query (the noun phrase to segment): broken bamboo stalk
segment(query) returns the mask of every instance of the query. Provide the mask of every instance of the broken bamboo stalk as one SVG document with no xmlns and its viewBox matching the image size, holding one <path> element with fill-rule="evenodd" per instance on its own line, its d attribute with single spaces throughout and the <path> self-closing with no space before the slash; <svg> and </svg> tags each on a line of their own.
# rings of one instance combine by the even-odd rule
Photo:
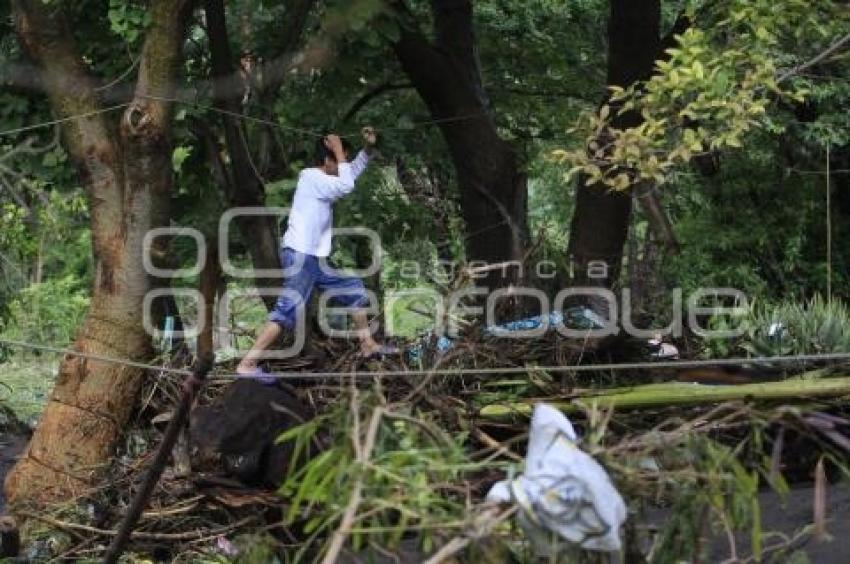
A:
<svg viewBox="0 0 850 564">
<path fill-rule="evenodd" d="M 818 371 L 787 380 L 737 385 L 708 385 L 678 382 L 660 383 L 605 390 L 592 390 L 571 400 L 550 402 L 553 406 L 566 412 L 577 412 L 583 407 L 595 403 L 598 407 L 624 409 L 678 406 L 739 400 L 767 401 L 776 400 L 804 400 L 816 397 L 837 397 L 850 394 L 850 376 L 817 378 Z M 508 419 L 514 416 L 529 417 L 536 400 L 524 400 L 510 403 L 491 404 L 479 410 L 479 416 L 485 419 L 499 420 Z"/>
</svg>

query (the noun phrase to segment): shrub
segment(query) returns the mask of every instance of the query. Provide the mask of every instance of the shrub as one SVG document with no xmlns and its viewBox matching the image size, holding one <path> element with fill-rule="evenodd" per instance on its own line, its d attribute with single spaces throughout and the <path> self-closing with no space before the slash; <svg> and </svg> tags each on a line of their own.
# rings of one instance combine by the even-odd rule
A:
<svg viewBox="0 0 850 564">
<path fill-rule="evenodd" d="M 21 291 L 9 304 L 9 314 L 3 337 L 9 339 L 63 346 L 71 341 L 89 305 L 89 297 L 83 282 L 75 274 L 66 276 L 31 285 Z"/>
</svg>

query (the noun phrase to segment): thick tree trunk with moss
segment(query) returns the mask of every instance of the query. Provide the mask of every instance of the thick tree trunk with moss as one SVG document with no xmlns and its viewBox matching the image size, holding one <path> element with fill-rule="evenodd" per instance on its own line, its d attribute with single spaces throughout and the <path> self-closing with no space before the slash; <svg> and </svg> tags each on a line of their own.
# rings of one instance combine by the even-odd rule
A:
<svg viewBox="0 0 850 564">
<path fill-rule="evenodd" d="M 474 42 L 471 1 L 433 0 L 431 4 L 434 16 L 435 38 L 434 44 L 426 38 L 404 6 L 396 4 L 406 16 L 400 38 L 393 46 L 398 60 L 439 126 L 447 143 L 461 190 L 461 209 L 467 228 L 467 259 L 492 263 L 522 260 L 527 242 L 527 181 L 515 149 L 499 135 L 482 86 Z M 493 276 L 487 281 L 492 286 L 517 281 L 515 270 L 507 276 Z"/>
<path fill-rule="evenodd" d="M 12 5 L 21 46 L 40 69 L 41 79 L 56 117 L 69 119 L 63 124 L 64 144 L 88 193 L 95 269 L 90 308 L 72 348 L 80 352 L 137 361 L 150 358 L 151 342 L 142 325 L 143 299 L 154 283 L 143 267 L 143 238 L 150 229 L 167 224 L 171 182 L 171 106 L 160 99 L 170 96 L 179 65 L 189 0 L 154 0 L 150 3 L 151 23 L 141 56 L 134 98 L 122 114 L 118 128 L 108 122 L 109 113 L 92 113 L 101 110 L 88 70 L 77 49 L 59 3 L 47 5 L 40 0 L 15 0 Z M 22 458 L 8 476 L 4 487 L 12 506 L 65 500 L 90 488 L 105 469 L 135 405 L 143 375 L 141 370 L 67 355 L 61 362 L 58 379 L 40 422 Z"/>
</svg>

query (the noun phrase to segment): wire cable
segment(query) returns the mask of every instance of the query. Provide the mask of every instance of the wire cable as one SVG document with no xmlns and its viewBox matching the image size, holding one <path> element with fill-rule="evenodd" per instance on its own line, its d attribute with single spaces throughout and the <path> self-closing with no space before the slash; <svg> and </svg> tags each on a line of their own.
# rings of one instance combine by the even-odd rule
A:
<svg viewBox="0 0 850 564">
<path fill-rule="evenodd" d="M 71 121 L 109 112 L 129 106 L 131 103 L 123 103 L 92 111 L 38 123 L 3 131 L 0 131 L 0 136 L 6 136 L 18 134 L 24 132 L 60 124 Z"/>
<path fill-rule="evenodd" d="M 767 356 L 720 359 L 707 359 L 676 361 L 651 361 L 627 363 L 539 366 L 534 365 L 501 367 L 444 369 L 427 369 L 376 371 L 355 371 L 347 372 L 337 371 L 303 372 L 293 371 L 268 373 L 263 375 L 283 380 L 288 379 L 317 380 L 345 378 L 365 379 L 380 378 L 402 378 L 418 376 L 452 377 L 482 375 L 494 375 L 521 374 L 531 372 L 547 372 L 556 373 L 667 369 L 675 369 L 724 366 L 742 366 L 754 364 L 789 364 L 807 362 L 850 361 L 850 353 L 823 353 L 783 356 Z M 73 350 L 38 344 L 0 339 L 0 343 L 12 347 L 45 351 L 160 372 L 186 376 L 192 374 L 190 370 L 164 367 Z M 244 375 L 233 373 L 210 375 L 210 379 L 224 380 L 253 379 L 254 375 Z"/>
<path fill-rule="evenodd" d="M 277 128 L 319 138 L 324 137 L 323 133 L 305 128 L 287 125 L 271 120 L 204 104 L 185 99 L 146 94 L 138 97 L 151 100 L 187 105 L 195 108 Z M 0 136 L 8 136 L 47 127 L 128 107 L 132 102 L 123 103 L 92 111 L 2 131 L 0 131 Z M 482 111 L 471 114 L 413 122 L 406 126 L 391 126 L 380 128 L 380 131 L 402 131 L 446 123 L 469 120 L 482 116 Z M 351 137 L 359 135 L 355 133 L 340 136 L 343 137 Z"/>
<path fill-rule="evenodd" d="M 179 98 L 150 95 L 139 95 L 143 98 L 158 101 L 172 103 L 177 103 L 194 107 L 202 110 L 209 111 L 223 115 L 274 127 L 320 138 L 324 136 L 322 133 L 308 129 L 295 126 L 289 126 L 270 120 L 224 109 L 199 103 L 189 100 Z"/>
<path fill-rule="evenodd" d="M 191 375 L 193 371 L 186 369 L 178 369 L 159 366 L 134 361 L 78 351 L 71 349 L 55 347 L 47 345 L 2 339 L 0 339 L 0 344 L 16 348 L 21 348 L 54 353 L 104 362 L 147 370 L 152 370 L 166 373 L 170 373 L 184 376 Z"/>
</svg>

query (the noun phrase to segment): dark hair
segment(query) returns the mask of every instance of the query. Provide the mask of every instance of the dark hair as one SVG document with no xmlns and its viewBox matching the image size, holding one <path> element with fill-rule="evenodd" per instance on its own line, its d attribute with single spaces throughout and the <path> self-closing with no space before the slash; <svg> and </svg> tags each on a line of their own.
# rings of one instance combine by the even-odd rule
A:
<svg viewBox="0 0 850 564">
<path fill-rule="evenodd" d="M 335 155 L 325 146 L 325 137 L 329 132 L 325 132 L 316 142 L 314 156 L 314 165 L 320 166 L 324 164 L 327 158 L 335 159 Z M 344 151 L 349 154 L 351 150 L 350 144 L 345 138 L 342 141 Z"/>
</svg>

